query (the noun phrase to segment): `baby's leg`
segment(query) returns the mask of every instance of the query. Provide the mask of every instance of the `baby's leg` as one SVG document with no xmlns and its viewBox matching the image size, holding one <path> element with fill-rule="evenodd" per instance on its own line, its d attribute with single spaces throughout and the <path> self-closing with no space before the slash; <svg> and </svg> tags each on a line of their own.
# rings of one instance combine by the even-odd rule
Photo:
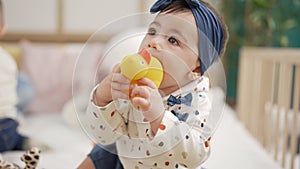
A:
<svg viewBox="0 0 300 169">
<path fill-rule="evenodd" d="M 9 118 L 5 118 L 0 120 L 0 152 L 2 152 L 12 150 L 22 150 L 22 146 L 27 137 L 24 136 L 18 133 L 17 129 L 18 127 L 18 123 L 16 120 Z"/>
<path fill-rule="evenodd" d="M 111 145 L 105 147 L 105 149 L 97 145 L 95 145 L 93 149 L 88 156 L 92 161 L 93 165 L 94 165 L 95 169 L 123 169 L 123 168 L 120 161 L 118 156 L 116 153 L 116 148 L 115 144 L 111 144 Z"/>
</svg>

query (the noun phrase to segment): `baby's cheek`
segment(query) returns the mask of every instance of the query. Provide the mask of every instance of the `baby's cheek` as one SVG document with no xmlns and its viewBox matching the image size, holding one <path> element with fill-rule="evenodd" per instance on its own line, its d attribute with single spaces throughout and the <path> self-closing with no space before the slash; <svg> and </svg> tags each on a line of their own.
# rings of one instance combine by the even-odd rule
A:
<svg viewBox="0 0 300 169">
<path fill-rule="evenodd" d="M 164 57 L 162 62 L 164 67 L 163 67 L 166 72 L 173 76 L 178 76 L 186 74 L 186 72 L 190 69 L 188 65 L 180 58 L 175 55 L 172 55 L 168 57 Z"/>
<path fill-rule="evenodd" d="M 171 65 L 166 67 L 168 67 L 166 71 L 165 72 L 166 78 L 172 80 L 172 81 L 176 81 L 177 83 L 180 82 L 185 79 L 185 76 L 187 76 L 187 71 L 189 71 L 185 69 L 183 64 L 181 65 Z"/>
</svg>

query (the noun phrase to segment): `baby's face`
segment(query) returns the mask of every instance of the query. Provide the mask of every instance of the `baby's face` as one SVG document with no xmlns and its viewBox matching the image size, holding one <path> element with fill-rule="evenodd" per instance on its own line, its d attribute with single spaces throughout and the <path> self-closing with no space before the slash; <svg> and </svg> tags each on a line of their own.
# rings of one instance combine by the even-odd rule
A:
<svg viewBox="0 0 300 169">
<path fill-rule="evenodd" d="M 164 71 L 164 77 L 160 87 L 161 90 L 167 92 L 164 94 L 168 94 L 173 90 L 177 89 L 182 86 L 193 80 L 191 75 L 194 70 L 199 67 L 200 63 L 198 57 L 198 37 L 196 25 L 192 12 L 165 14 L 161 13 L 157 15 L 153 22 L 149 26 L 148 33 L 143 40 L 141 44 L 140 48 L 147 48 L 153 56 L 157 57 L 163 65 Z"/>
</svg>

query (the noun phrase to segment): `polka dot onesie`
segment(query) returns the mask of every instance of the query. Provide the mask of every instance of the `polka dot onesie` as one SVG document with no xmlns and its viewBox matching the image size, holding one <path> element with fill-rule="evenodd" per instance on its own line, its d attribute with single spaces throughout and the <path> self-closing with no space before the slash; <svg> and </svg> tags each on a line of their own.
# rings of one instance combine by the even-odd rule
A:
<svg viewBox="0 0 300 169">
<path fill-rule="evenodd" d="M 149 122 L 145 122 L 142 113 L 134 108 L 129 100 L 119 99 L 114 101 L 103 107 L 98 107 L 91 101 L 88 106 L 85 123 L 87 131 L 96 142 L 103 145 L 107 145 L 116 142 L 118 154 L 125 169 L 144 169 L 173 168 L 177 169 L 188 168 L 195 168 L 199 166 L 206 160 L 209 155 L 210 149 L 209 145 L 211 128 L 207 122 L 211 107 L 211 103 L 208 97 L 209 81 L 207 77 L 203 76 L 202 77 L 188 84 L 182 88 L 163 98 L 165 106 L 165 113 L 156 135 L 152 134 Z M 94 89 L 91 94 L 93 96 Z"/>
</svg>

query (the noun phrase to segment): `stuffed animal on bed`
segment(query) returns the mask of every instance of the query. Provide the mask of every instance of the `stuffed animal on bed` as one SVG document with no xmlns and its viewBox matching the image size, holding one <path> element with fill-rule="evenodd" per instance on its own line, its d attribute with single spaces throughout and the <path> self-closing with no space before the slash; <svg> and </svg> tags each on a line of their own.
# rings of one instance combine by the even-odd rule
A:
<svg viewBox="0 0 300 169">
<path fill-rule="evenodd" d="M 21 167 L 18 165 L 14 163 L 6 161 L 0 158 L 0 169 L 36 169 L 37 166 L 40 158 L 40 152 L 41 152 L 38 148 L 34 147 L 24 153 L 23 156 L 19 159 L 25 163 L 25 167 Z"/>
<path fill-rule="evenodd" d="M 156 84 L 157 88 L 159 87 L 163 78 L 163 68 L 161 64 L 157 58 L 153 57 L 147 49 L 143 48 L 142 50 L 137 53 L 139 54 L 128 55 L 123 58 L 120 64 L 121 74 L 122 74 L 126 77 L 131 80 L 131 83 L 138 84 L 137 81 L 142 78 L 148 78 L 154 82 Z"/>
</svg>

